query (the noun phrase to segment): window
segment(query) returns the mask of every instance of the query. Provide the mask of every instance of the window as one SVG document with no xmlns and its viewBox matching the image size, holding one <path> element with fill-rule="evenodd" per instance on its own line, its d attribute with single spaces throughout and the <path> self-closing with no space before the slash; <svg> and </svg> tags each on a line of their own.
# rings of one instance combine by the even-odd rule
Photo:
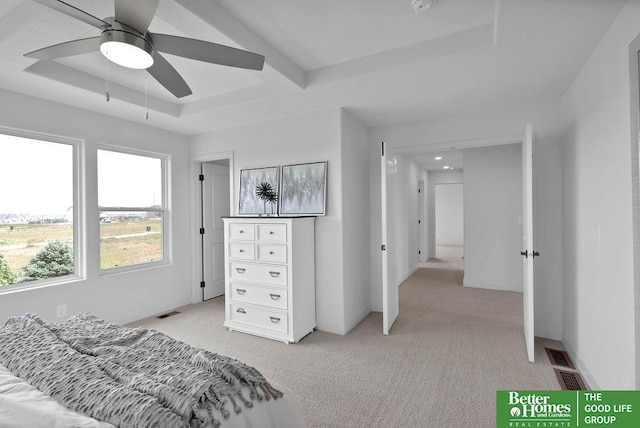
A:
<svg viewBox="0 0 640 428">
<path fill-rule="evenodd" d="M 4 129 L 0 129 L 0 292 L 10 290 L 20 286 L 32 286 L 67 281 L 71 278 L 79 276 L 79 258 L 77 218 L 79 196 L 77 179 L 79 143 L 55 138 Z"/>
<path fill-rule="evenodd" d="M 114 269 L 142 264 L 159 263 L 165 261 L 164 229 L 165 211 L 164 182 L 165 158 L 161 156 L 102 149 L 98 151 L 98 193 L 100 240 L 100 269 Z"/>
</svg>

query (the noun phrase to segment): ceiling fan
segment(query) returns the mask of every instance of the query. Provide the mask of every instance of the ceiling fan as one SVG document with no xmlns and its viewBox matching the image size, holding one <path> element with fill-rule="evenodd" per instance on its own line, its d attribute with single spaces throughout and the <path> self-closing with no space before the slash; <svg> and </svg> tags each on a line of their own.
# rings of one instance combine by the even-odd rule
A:
<svg viewBox="0 0 640 428">
<path fill-rule="evenodd" d="M 48 60 L 89 53 L 100 50 L 107 59 L 124 67 L 147 70 L 158 82 L 174 95 L 179 98 L 192 94 L 191 89 L 177 71 L 159 52 L 163 52 L 187 58 L 222 65 L 255 70 L 262 70 L 265 58 L 258 54 L 206 41 L 163 34 L 149 33 L 148 28 L 156 12 L 160 0 L 115 0 L 115 17 L 100 19 L 61 0 L 34 0 L 39 3 L 100 29 L 101 36 L 75 40 L 47 47 L 25 54 L 26 57 Z"/>
</svg>

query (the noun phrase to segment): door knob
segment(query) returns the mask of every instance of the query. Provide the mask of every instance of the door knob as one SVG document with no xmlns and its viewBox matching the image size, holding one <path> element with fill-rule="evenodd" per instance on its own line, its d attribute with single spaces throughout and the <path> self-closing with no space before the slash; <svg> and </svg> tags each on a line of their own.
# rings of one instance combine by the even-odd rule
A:
<svg viewBox="0 0 640 428">
<path fill-rule="evenodd" d="M 528 258 L 528 250 L 524 250 L 526 251 L 521 251 L 520 254 L 524 256 L 526 257 L 524 258 Z"/>
</svg>

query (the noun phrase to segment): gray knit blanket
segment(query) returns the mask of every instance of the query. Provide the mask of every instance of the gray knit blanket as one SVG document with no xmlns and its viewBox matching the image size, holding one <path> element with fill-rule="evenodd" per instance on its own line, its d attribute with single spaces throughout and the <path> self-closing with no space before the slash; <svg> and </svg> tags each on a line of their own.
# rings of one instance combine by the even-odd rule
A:
<svg viewBox="0 0 640 428">
<path fill-rule="evenodd" d="M 142 328 L 128 328 L 108 323 L 88 313 L 79 313 L 61 323 L 49 323 L 32 314 L 10 318 L 0 330 L 0 362 L 15 374 L 71 409 L 122 428 L 165 427 L 190 427 L 199 428 L 220 426 L 220 419 L 227 419 L 231 412 L 240 413 L 244 407 L 251 408 L 254 402 L 279 398 L 283 394 L 271 386 L 257 370 L 236 360 L 190 346 L 159 332 Z"/>
</svg>

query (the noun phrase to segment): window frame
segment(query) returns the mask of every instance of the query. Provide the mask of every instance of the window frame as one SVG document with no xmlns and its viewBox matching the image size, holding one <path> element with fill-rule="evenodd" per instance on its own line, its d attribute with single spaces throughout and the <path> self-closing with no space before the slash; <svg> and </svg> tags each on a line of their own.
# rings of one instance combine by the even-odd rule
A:
<svg viewBox="0 0 640 428">
<path fill-rule="evenodd" d="M 5 294 L 82 281 L 86 279 L 86 262 L 85 221 L 84 188 L 85 178 L 84 174 L 85 144 L 84 140 L 51 134 L 0 126 L 0 134 L 27 139 L 42 141 L 48 143 L 69 145 L 72 149 L 72 180 L 73 192 L 72 203 L 73 223 L 72 227 L 74 272 L 73 274 L 8 285 L 0 287 L 0 295 Z"/>
<path fill-rule="evenodd" d="M 96 202 L 98 218 L 98 229 L 100 221 L 99 214 L 104 211 L 113 212 L 135 212 L 139 211 L 150 212 L 160 212 L 162 215 L 162 260 L 138 263 L 128 265 L 103 268 L 101 266 L 101 248 L 100 244 L 101 238 L 99 228 L 98 231 L 98 267 L 100 276 L 104 276 L 165 266 L 171 263 L 170 256 L 171 252 L 169 252 L 171 240 L 169 232 L 170 228 L 169 187 L 169 175 L 170 155 L 165 153 L 155 152 L 114 145 L 101 144 L 96 147 L 96 178 L 97 198 Z M 162 201 L 161 208 L 141 207 L 104 207 L 99 205 L 99 168 L 98 153 L 101 151 L 107 151 L 124 154 L 159 159 L 161 163 L 161 189 Z"/>
</svg>

